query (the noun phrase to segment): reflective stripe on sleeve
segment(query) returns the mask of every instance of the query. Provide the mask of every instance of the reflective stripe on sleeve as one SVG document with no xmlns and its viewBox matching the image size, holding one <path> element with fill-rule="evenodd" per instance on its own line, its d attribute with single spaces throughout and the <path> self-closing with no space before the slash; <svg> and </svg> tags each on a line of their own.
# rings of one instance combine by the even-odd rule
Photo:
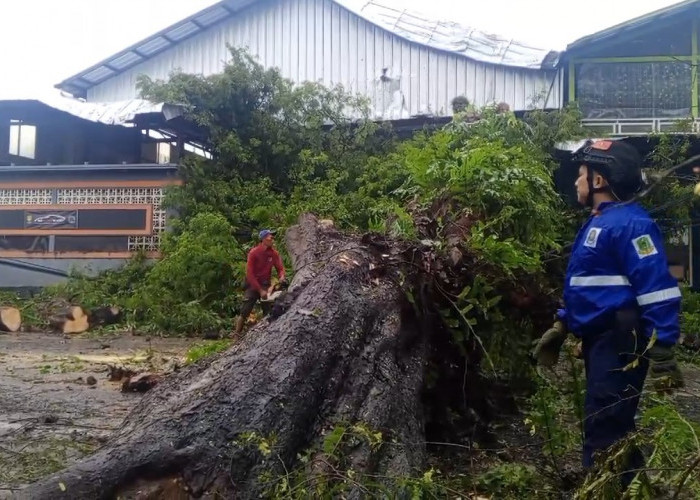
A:
<svg viewBox="0 0 700 500">
<path fill-rule="evenodd" d="M 615 286 L 630 286 L 630 282 L 626 276 L 618 275 L 613 275 L 611 276 L 579 276 L 570 278 L 570 286 L 579 287 L 592 287 Z"/>
<path fill-rule="evenodd" d="M 681 290 L 677 287 L 674 287 L 666 289 L 641 295 L 637 297 L 637 301 L 640 306 L 643 306 L 657 303 L 672 299 L 679 298 L 681 297 Z"/>
</svg>

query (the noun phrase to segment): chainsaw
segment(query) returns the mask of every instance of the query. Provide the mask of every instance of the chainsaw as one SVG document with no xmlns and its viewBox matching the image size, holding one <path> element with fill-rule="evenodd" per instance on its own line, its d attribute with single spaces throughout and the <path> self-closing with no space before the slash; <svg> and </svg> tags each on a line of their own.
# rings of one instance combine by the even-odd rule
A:
<svg viewBox="0 0 700 500">
<path fill-rule="evenodd" d="M 285 293 L 288 288 L 288 283 L 285 279 L 284 281 L 278 282 L 271 286 L 268 290 L 267 296 L 265 299 L 261 298 L 259 302 L 269 303 L 273 302 Z"/>
</svg>

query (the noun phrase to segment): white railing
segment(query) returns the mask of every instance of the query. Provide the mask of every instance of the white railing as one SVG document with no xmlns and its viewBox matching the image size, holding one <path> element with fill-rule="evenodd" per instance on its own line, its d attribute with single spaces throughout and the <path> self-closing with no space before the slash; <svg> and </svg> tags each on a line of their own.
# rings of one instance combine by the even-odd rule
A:
<svg viewBox="0 0 700 500">
<path fill-rule="evenodd" d="M 686 131 L 686 122 L 680 121 L 684 127 L 679 126 L 679 120 L 664 118 L 643 118 L 641 119 L 586 119 L 582 120 L 584 126 L 594 130 L 602 134 L 613 136 L 640 136 L 659 133 L 696 134 L 700 133 L 700 120 L 696 120 L 689 122 L 690 126 Z"/>
</svg>

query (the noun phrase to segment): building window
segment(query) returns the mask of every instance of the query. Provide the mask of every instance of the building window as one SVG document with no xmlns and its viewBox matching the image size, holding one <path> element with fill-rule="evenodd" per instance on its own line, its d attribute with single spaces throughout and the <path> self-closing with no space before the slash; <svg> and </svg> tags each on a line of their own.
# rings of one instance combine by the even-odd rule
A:
<svg viewBox="0 0 700 500">
<path fill-rule="evenodd" d="M 164 142 L 158 142 L 156 148 L 156 163 L 161 164 L 166 164 L 170 163 L 171 157 L 171 147 L 170 143 Z"/>
<path fill-rule="evenodd" d="M 9 154 L 11 155 L 23 157 L 31 159 L 35 159 L 36 141 L 36 127 L 33 125 L 28 125 L 17 120 L 10 120 L 9 145 Z"/>
</svg>

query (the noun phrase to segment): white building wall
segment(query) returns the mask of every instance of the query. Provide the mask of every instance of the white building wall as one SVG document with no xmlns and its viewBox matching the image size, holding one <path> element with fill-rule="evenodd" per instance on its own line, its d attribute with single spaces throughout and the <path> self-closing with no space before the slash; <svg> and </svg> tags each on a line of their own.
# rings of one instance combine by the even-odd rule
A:
<svg viewBox="0 0 700 500">
<path fill-rule="evenodd" d="M 548 95 L 546 102 L 540 100 L 538 107 L 561 108 L 564 81 L 558 72 L 500 66 L 473 61 L 459 55 L 423 46 L 406 40 L 378 27 L 329 0 L 270 0 L 263 1 L 158 55 L 88 90 L 88 100 L 109 102 L 137 97 L 136 84 L 138 74 L 145 74 L 153 78 L 166 79 L 172 70 L 208 75 L 220 72 L 229 56 L 226 44 L 246 48 L 266 67 L 278 67 L 284 76 L 296 82 L 316 81 L 328 86 L 342 84 L 346 89 L 366 95 L 372 101 L 376 118 L 397 119 L 420 115 L 451 115 L 451 99 L 463 94 L 474 104 L 479 106 L 494 102 L 507 102 L 513 110 L 532 109 L 535 95 Z"/>
</svg>

